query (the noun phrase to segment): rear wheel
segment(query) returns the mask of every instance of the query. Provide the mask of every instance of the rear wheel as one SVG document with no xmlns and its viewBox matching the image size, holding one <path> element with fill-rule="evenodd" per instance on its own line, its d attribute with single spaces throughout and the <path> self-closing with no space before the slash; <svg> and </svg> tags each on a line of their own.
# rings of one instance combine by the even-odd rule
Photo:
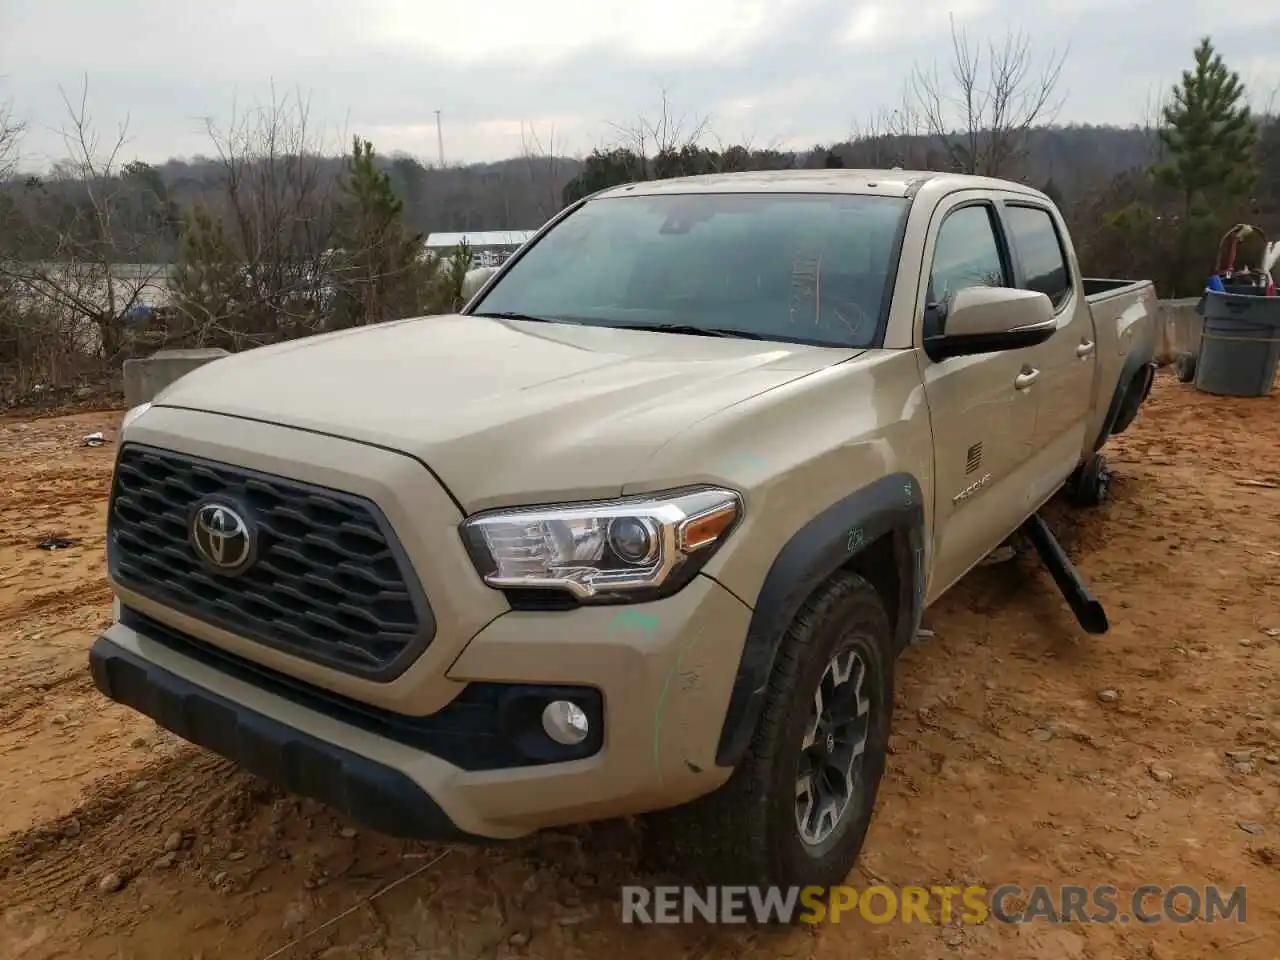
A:
<svg viewBox="0 0 1280 960">
<path fill-rule="evenodd" d="M 650 818 L 655 841 L 667 864 L 691 879 L 727 884 L 829 887 L 843 882 L 857 859 L 868 828 L 885 763 L 893 702 L 891 627 L 883 604 L 872 584 L 854 573 L 840 572 L 818 590 L 803 607 L 783 638 L 768 688 L 765 707 L 748 752 L 727 783 L 709 796 Z"/>
<path fill-rule="evenodd" d="M 1098 506 L 1106 502 L 1110 496 L 1112 475 L 1103 456 L 1099 454 L 1093 454 L 1075 473 L 1068 484 L 1067 491 L 1070 502 L 1077 506 L 1088 507 Z"/>
</svg>

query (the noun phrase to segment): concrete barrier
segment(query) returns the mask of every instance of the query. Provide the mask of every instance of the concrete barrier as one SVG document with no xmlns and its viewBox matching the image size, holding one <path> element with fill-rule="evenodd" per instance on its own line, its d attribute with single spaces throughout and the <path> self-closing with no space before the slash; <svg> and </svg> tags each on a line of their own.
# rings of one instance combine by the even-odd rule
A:
<svg viewBox="0 0 1280 960">
<path fill-rule="evenodd" d="M 1156 316 L 1156 338 L 1155 361 L 1158 365 L 1166 365 L 1175 362 L 1182 353 L 1198 355 L 1203 332 L 1203 319 L 1196 311 L 1200 297 L 1158 301 Z"/>
<path fill-rule="evenodd" d="M 210 362 L 230 355 L 228 351 L 219 348 L 161 350 L 147 357 L 127 360 L 123 364 L 123 391 L 127 405 L 131 407 L 152 400 L 157 393 L 193 370 Z"/>
</svg>

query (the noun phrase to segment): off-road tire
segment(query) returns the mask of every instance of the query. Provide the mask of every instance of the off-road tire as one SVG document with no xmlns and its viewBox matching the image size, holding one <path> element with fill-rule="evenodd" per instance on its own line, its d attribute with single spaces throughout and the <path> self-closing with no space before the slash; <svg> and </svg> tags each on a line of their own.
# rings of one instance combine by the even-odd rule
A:
<svg viewBox="0 0 1280 960">
<path fill-rule="evenodd" d="M 1191 383 L 1195 378 L 1197 366 L 1197 359 L 1195 355 L 1190 353 L 1183 353 L 1176 359 L 1176 374 L 1179 381 L 1183 383 Z"/>
<path fill-rule="evenodd" d="M 843 571 L 834 575 L 806 601 L 783 637 L 767 688 L 764 708 L 746 755 L 724 786 L 694 802 L 649 816 L 646 823 L 646 848 L 662 867 L 678 874 L 688 883 L 830 887 L 844 882 L 853 867 L 864 842 L 884 768 L 893 707 L 892 631 L 885 607 L 873 586 L 861 576 Z M 817 689 L 829 663 L 841 650 L 852 647 L 867 667 L 863 690 L 871 703 L 859 787 L 830 838 L 817 850 L 802 844 L 796 813 L 796 766 Z"/>
<path fill-rule="evenodd" d="M 1068 500 L 1076 507 L 1094 507 L 1102 505 L 1109 500 L 1111 487 L 1111 474 L 1104 457 L 1099 454 L 1093 454 L 1073 475 L 1067 487 Z"/>
</svg>

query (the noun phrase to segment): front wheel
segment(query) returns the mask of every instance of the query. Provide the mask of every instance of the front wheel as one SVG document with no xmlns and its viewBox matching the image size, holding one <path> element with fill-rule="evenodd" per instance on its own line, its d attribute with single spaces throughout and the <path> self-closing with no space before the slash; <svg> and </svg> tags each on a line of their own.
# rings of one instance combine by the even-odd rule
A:
<svg viewBox="0 0 1280 960">
<path fill-rule="evenodd" d="M 830 887 L 843 882 L 854 865 L 865 839 L 885 764 L 893 704 L 892 633 L 884 605 L 872 584 L 854 573 L 838 572 L 804 604 L 783 638 L 767 690 L 765 706 L 746 757 L 723 787 L 706 797 L 652 818 L 659 846 L 679 857 L 674 865 L 682 874 L 718 884 Z"/>
</svg>

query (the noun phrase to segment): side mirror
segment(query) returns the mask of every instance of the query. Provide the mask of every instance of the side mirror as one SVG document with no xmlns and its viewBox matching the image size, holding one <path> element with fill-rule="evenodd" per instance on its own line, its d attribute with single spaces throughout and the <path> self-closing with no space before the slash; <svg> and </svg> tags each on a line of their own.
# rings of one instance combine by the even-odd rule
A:
<svg viewBox="0 0 1280 960">
<path fill-rule="evenodd" d="M 493 266 L 488 266 L 471 269 L 467 271 L 461 284 L 460 299 L 464 304 L 471 300 L 497 271 L 499 267 Z"/>
<path fill-rule="evenodd" d="M 1044 293 L 1013 288 L 976 286 L 960 289 L 952 298 L 946 310 L 942 334 L 925 340 L 925 352 L 936 361 L 952 357 L 1018 349 L 1037 345 L 1049 339 L 1057 329 L 1052 302 Z"/>
</svg>

